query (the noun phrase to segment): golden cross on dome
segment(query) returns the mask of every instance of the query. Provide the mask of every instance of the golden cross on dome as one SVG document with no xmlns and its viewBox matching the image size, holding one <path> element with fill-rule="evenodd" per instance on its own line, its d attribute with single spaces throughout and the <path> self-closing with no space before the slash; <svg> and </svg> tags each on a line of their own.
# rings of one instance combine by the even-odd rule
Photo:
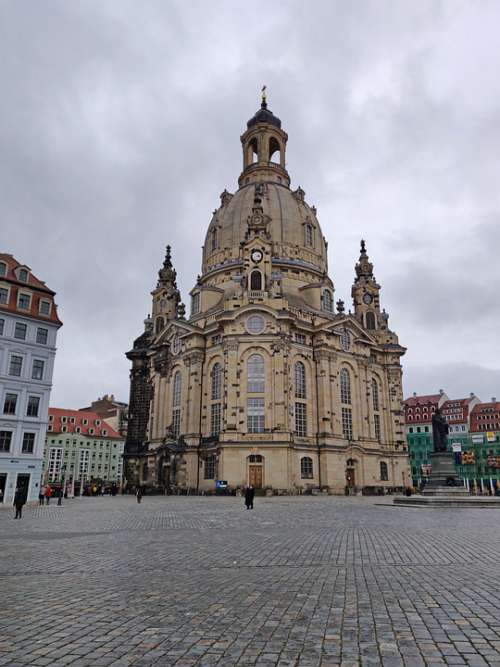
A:
<svg viewBox="0 0 500 667">
<path fill-rule="evenodd" d="M 261 90 L 262 96 L 262 103 L 264 103 L 265 104 L 267 102 L 266 85 L 263 85 Z"/>
</svg>

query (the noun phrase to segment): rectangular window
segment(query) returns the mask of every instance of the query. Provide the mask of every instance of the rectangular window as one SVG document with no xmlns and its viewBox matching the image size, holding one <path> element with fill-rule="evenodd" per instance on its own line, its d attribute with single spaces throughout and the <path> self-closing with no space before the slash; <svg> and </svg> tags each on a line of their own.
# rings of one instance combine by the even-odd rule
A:
<svg viewBox="0 0 500 667">
<path fill-rule="evenodd" d="M 31 300 L 31 296 L 27 294 L 22 293 L 18 293 L 18 307 L 19 309 L 28 310 L 30 309 Z"/>
<path fill-rule="evenodd" d="M 297 402 L 295 405 L 295 430 L 296 434 L 300 437 L 307 437 L 307 407 L 306 403 L 301 403 Z"/>
<path fill-rule="evenodd" d="M 180 433 L 181 417 L 181 412 L 180 408 L 175 408 L 173 409 L 172 420 L 172 430 L 174 438 L 178 438 Z"/>
<path fill-rule="evenodd" d="M 215 479 L 216 473 L 216 456 L 210 456 L 205 460 L 204 471 L 204 479 Z"/>
<path fill-rule="evenodd" d="M 9 296 L 9 290 L 5 288 L 1 287 L 3 288 L 0 288 L 0 304 L 4 305 L 8 304 Z"/>
<path fill-rule="evenodd" d="M 48 316 L 49 314 L 50 316 L 50 309 L 51 305 L 49 301 L 45 300 L 40 300 L 39 306 L 39 310 L 40 314 Z"/>
<path fill-rule="evenodd" d="M 12 432 L 10 431 L 0 431 L 0 452 L 9 452 L 10 450 L 11 443 L 12 439 Z"/>
<path fill-rule="evenodd" d="M 3 276 L 5 276 L 7 271 L 7 267 L 5 263 L 1 262 L 0 265 L 0 277 Z"/>
<path fill-rule="evenodd" d="M 23 323 L 15 322 L 14 338 L 22 340 L 26 340 L 27 329 L 27 325 Z"/>
<path fill-rule="evenodd" d="M 36 341 L 39 345 L 40 344 L 46 345 L 48 340 L 48 330 L 44 328 L 37 328 L 37 332 Z"/>
<path fill-rule="evenodd" d="M 342 410 L 342 424 L 343 434 L 346 439 L 352 440 L 353 436 L 352 421 L 352 412 L 351 408 L 347 408 L 343 407 Z"/>
<path fill-rule="evenodd" d="M 0 319 L 0 335 L 4 335 L 4 329 L 5 321 L 4 319 Z"/>
<path fill-rule="evenodd" d="M 22 449 L 22 453 L 30 453 L 30 454 L 34 452 L 35 438 L 35 433 L 25 432 L 23 435 Z"/>
<path fill-rule="evenodd" d="M 380 415 L 376 414 L 375 413 L 374 418 L 375 438 L 380 441 L 381 439 L 381 430 L 380 419 Z"/>
<path fill-rule="evenodd" d="M 28 396 L 27 412 L 27 416 L 34 417 L 38 417 L 40 401 L 40 397 L 36 396 Z"/>
<path fill-rule="evenodd" d="M 60 473 L 61 469 L 63 450 L 64 449 L 52 447 L 49 449 L 48 468 L 48 473 L 50 481 L 53 481 L 57 479 Z"/>
<path fill-rule="evenodd" d="M 32 379 L 38 380 L 42 380 L 43 379 L 44 369 L 44 361 L 35 359 L 34 361 L 33 359 L 32 375 Z"/>
<path fill-rule="evenodd" d="M 3 411 L 4 414 L 13 415 L 17 414 L 16 413 L 17 399 L 17 395 L 12 393 L 6 393 L 5 395 Z"/>
<path fill-rule="evenodd" d="M 12 355 L 10 359 L 9 371 L 9 375 L 19 377 L 21 376 L 22 370 L 23 358 L 20 356 Z"/>
<path fill-rule="evenodd" d="M 216 436 L 220 433 L 221 427 L 221 403 L 215 403 L 211 405 L 211 435 Z"/>
<path fill-rule="evenodd" d="M 200 312 L 200 293 L 199 293 L 192 295 L 191 310 L 191 314 L 194 315 Z"/>
<path fill-rule="evenodd" d="M 300 333 L 296 333 L 295 335 L 295 339 L 298 344 L 301 344 L 306 345 L 307 341 L 306 335 Z"/>
<path fill-rule="evenodd" d="M 265 398 L 249 398 L 247 402 L 247 429 L 249 433 L 260 433 L 264 432 L 265 426 Z"/>
</svg>

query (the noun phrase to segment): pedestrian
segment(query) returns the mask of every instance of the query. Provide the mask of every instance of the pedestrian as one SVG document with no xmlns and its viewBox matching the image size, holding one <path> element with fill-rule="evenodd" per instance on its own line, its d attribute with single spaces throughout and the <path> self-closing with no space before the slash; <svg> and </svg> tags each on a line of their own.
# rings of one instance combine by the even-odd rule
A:
<svg viewBox="0 0 500 667">
<path fill-rule="evenodd" d="M 252 509 L 253 509 L 253 504 L 255 492 L 254 488 L 251 485 L 246 487 L 245 494 L 245 502 L 246 508 L 247 510 Z"/>
<path fill-rule="evenodd" d="M 62 487 L 61 487 L 56 491 L 58 500 L 57 505 L 60 506 L 62 505 L 63 491 Z"/>
<path fill-rule="evenodd" d="M 45 492 L 46 505 L 49 505 L 50 503 L 50 498 L 52 497 L 53 493 L 53 491 L 50 485 L 47 485 Z"/>
<path fill-rule="evenodd" d="M 139 485 L 136 490 L 136 494 L 137 502 L 140 503 L 141 503 L 142 495 L 143 495 L 141 486 Z"/>
<path fill-rule="evenodd" d="M 16 510 L 15 519 L 22 519 L 22 508 L 26 501 L 24 492 L 19 488 L 17 488 L 14 498 L 14 506 Z"/>
<path fill-rule="evenodd" d="M 45 493 L 45 488 L 42 484 L 40 487 L 38 498 L 40 507 L 42 505 L 44 505 Z"/>
</svg>

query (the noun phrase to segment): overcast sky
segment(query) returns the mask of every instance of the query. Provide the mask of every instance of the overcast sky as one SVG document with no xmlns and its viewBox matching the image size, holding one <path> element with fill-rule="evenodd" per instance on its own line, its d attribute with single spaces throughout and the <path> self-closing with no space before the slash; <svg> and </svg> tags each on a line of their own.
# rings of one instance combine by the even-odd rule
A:
<svg viewBox="0 0 500 667">
<path fill-rule="evenodd" d="M 453 398 L 475 391 L 483 400 L 500 395 L 500 75 L 500 3 L 428 0 L 335 2 L 111 0 L 25 2 L 0 0 L 0 247 L 28 266 L 55 291 L 63 326 L 59 334 L 52 406 L 81 407 L 106 392 L 128 401 L 128 361 L 123 354 L 141 332 L 167 242 L 171 244 L 185 302 L 200 270 L 203 238 L 222 189 L 235 190 L 241 167 L 240 135 L 258 106 L 260 86 L 267 83 L 269 105 L 289 135 L 287 163 L 294 187 L 303 186 L 308 203 L 314 204 L 329 246 L 330 273 L 339 298 L 349 301 L 360 237 L 365 237 L 391 325 L 408 351 L 404 359 L 404 395 L 444 390 Z"/>
</svg>

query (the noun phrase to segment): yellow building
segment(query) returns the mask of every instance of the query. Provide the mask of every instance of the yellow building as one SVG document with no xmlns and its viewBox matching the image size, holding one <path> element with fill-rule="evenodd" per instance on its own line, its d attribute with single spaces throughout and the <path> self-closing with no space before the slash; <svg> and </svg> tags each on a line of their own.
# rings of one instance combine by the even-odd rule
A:
<svg viewBox="0 0 500 667">
<path fill-rule="evenodd" d="M 191 317 L 186 321 L 169 249 L 153 297 L 152 317 L 146 321 L 146 329 L 127 355 L 132 362 L 128 436 L 125 451 L 125 471 L 129 484 L 210 491 L 219 479 L 234 488 L 250 485 L 291 493 L 317 486 L 332 493 L 344 493 L 347 487 L 374 492 L 380 487 L 401 488 L 411 482 L 405 441 L 400 360 L 405 351 L 388 325 L 388 315 L 380 308 L 379 289 L 363 240 L 352 291 L 353 314 L 346 314 L 342 300 L 334 306 L 334 285 L 328 274 L 327 247 L 314 208 L 306 203 L 303 189 L 290 190 L 290 178 L 285 166 L 287 135 L 263 99 L 261 107 L 248 123 L 242 138 L 243 168 L 235 194 L 225 191 L 209 225 L 203 250 L 202 272 L 191 294 Z"/>
</svg>

